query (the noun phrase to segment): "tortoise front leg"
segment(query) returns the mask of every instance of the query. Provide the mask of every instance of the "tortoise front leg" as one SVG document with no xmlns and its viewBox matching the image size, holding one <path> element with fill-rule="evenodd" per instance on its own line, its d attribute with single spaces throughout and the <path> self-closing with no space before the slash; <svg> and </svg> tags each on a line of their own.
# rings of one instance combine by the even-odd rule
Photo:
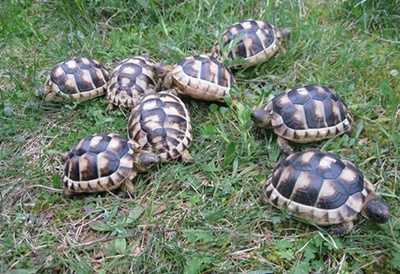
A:
<svg viewBox="0 0 400 274">
<path fill-rule="evenodd" d="M 288 140 L 280 136 L 278 136 L 277 141 L 278 145 L 281 149 L 286 155 L 289 155 L 293 153 L 293 149 L 290 145 Z"/>
<path fill-rule="evenodd" d="M 124 183 L 123 186 L 124 195 L 127 195 L 124 197 L 133 197 L 134 192 L 134 188 L 133 181 L 137 175 L 138 174 L 134 171 L 133 170 L 127 178 L 126 178 Z"/>
<path fill-rule="evenodd" d="M 344 222 L 339 224 L 335 226 L 331 229 L 331 234 L 339 236 L 342 236 L 349 233 L 353 228 L 354 224 L 353 221 L 347 221 L 349 222 Z"/>
</svg>

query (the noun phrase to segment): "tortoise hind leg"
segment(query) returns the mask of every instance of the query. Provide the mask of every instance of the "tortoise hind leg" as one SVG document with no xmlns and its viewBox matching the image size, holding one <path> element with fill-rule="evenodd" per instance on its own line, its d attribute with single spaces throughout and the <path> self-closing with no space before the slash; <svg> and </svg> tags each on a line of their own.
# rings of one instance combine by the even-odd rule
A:
<svg viewBox="0 0 400 274">
<path fill-rule="evenodd" d="M 111 111 L 115 109 L 115 105 L 114 104 L 110 102 L 107 107 L 106 109 L 107 113 L 109 111 Z"/>
<path fill-rule="evenodd" d="M 337 225 L 332 228 L 330 232 L 331 232 L 331 234 L 339 236 L 342 236 L 349 233 L 353 228 L 354 224 L 353 225 L 353 221 L 347 221 L 349 222 L 344 222 Z"/>
<path fill-rule="evenodd" d="M 74 196 L 75 194 L 74 192 L 66 188 L 64 188 L 63 191 L 63 197 L 66 198 L 70 198 Z"/>
<path fill-rule="evenodd" d="M 182 152 L 181 156 L 181 160 L 186 164 L 193 164 L 194 162 L 194 160 L 187 149 L 186 150 Z"/>
</svg>

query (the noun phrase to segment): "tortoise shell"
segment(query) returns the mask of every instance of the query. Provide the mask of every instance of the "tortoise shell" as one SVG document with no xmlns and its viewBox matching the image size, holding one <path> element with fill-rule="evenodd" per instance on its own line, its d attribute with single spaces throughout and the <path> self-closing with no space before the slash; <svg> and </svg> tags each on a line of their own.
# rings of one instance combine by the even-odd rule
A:
<svg viewBox="0 0 400 274">
<path fill-rule="evenodd" d="M 354 164 L 331 153 L 317 150 L 309 150 L 292 154 L 278 164 L 271 175 L 265 183 L 262 199 L 267 201 L 276 207 L 289 209 L 293 215 L 320 225 L 329 225 L 342 223 L 350 221 L 356 217 L 361 211 L 366 201 L 368 195 L 375 191 L 364 182 L 363 174 L 358 170 Z"/>
<path fill-rule="evenodd" d="M 85 57 L 76 57 L 64 61 L 56 65 L 52 70 L 43 87 L 39 89 L 39 93 L 43 95 L 46 100 L 58 100 L 64 98 L 69 98 L 80 101 L 85 101 L 104 95 L 106 90 L 109 79 L 109 73 L 101 63 L 93 59 Z"/>
<path fill-rule="evenodd" d="M 164 86 L 168 88 L 175 86 L 179 89 L 179 93 L 197 99 L 211 101 L 225 102 L 224 99 L 225 96 L 230 96 L 230 90 L 232 85 L 236 83 L 231 71 L 227 66 L 215 58 L 205 55 L 189 56 L 175 65 L 164 81 Z"/>
<path fill-rule="evenodd" d="M 193 138 L 190 118 L 187 110 L 183 102 L 176 96 L 167 91 L 164 91 L 145 95 L 137 105 L 133 109 L 128 121 L 128 136 L 139 144 L 142 149 L 152 151 L 159 155 L 162 162 L 167 162 L 173 159 L 181 158 L 185 163 L 192 163 L 193 160 L 188 151 Z"/>
<path fill-rule="evenodd" d="M 111 109 L 115 106 L 120 106 L 126 108 L 132 108 L 146 92 L 150 87 L 154 88 L 156 85 L 156 77 L 154 73 L 153 66 L 155 65 L 155 61 L 146 56 L 142 55 L 125 59 L 113 70 L 107 90 L 106 96 L 109 102 L 110 102 L 109 109 Z"/>
<path fill-rule="evenodd" d="M 215 55 L 232 62 L 232 66 L 237 68 L 253 66 L 267 61 L 277 53 L 281 47 L 281 42 L 290 35 L 290 30 L 285 28 L 286 29 L 279 30 L 269 23 L 259 20 L 250 19 L 234 23 L 224 31 L 221 38 L 222 45 L 220 46 L 217 40 L 214 46 L 213 51 Z M 226 48 L 226 52 L 220 49 Z"/>
<path fill-rule="evenodd" d="M 97 133 L 84 138 L 75 145 L 67 154 L 64 169 L 64 174 L 62 178 L 65 196 L 71 196 L 75 193 L 81 193 L 85 192 L 90 193 L 108 191 L 118 188 L 126 179 L 131 180 L 136 176 L 136 172 L 143 172 L 134 166 L 143 159 L 137 157 L 141 153 L 136 142 L 118 134 Z M 158 160 L 154 154 L 155 159 L 146 158 L 145 163 L 150 169 Z"/>
<path fill-rule="evenodd" d="M 252 112 L 251 117 L 257 126 L 264 128 L 273 128 L 274 132 L 283 138 L 296 143 L 307 143 L 327 139 L 343 133 L 350 133 L 351 129 L 352 119 L 346 105 L 340 97 L 335 91 L 327 87 L 314 84 L 302 85 L 296 86 L 278 95 L 261 109 L 257 109 Z"/>
</svg>

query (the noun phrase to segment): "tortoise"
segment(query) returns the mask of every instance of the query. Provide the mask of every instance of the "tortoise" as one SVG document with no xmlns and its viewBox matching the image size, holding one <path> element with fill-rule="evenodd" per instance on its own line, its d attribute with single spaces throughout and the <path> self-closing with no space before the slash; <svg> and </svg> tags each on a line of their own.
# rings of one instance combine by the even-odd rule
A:
<svg viewBox="0 0 400 274">
<path fill-rule="evenodd" d="M 80 101 L 85 101 L 105 95 L 109 78 L 109 73 L 103 65 L 94 59 L 86 57 L 75 57 L 66 60 L 56 65 L 52 70 L 50 74 L 47 78 L 44 85 L 37 91 L 48 101 L 59 101 L 67 98 Z"/>
<path fill-rule="evenodd" d="M 251 113 L 251 118 L 256 126 L 263 128 L 273 128 L 274 132 L 278 135 L 278 144 L 285 154 L 290 154 L 294 151 L 289 144 L 289 140 L 296 143 L 307 143 L 327 139 L 343 133 L 350 134 L 351 130 L 352 118 L 346 105 L 340 97 L 334 90 L 325 86 L 313 84 L 307 85 L 299 85 L 285 91 L 275 97 L 262 108 L 256 109 Z"/>
<path fill-rule="evenodd" d="M 148 171 L 158 164 L 159 160 L 158 156 L 151 152 L 140 150 L 138 144 L 122 135 L 113 133 L 97 133 L 88 136 L 79 141 L 67 154 L 62 178 L 64 189 L 64 196 L 70 197 L 77 193 L 91 193 L 109 191 L 119 188 L 124 183 L 128 191 L 132 194 L 133 190 L 132 180 L 136 177 L 137 173 Z"/>
<path fill-rule="evenodd" d="M 353 163 L 332 153 L 311 149 L 302 152 L 298 152 L 290 155 L 279 163 L 264 184 L 260 200 L 264 203 L 269 203 L 278 208 L 287 208 L 295 217 L 323 226 L 333 225 L 330 232 L 335 235 L 343 235 L 349 233 L 353 227 L 353 221 L 360 212 L 366 218 L 382 224 L 390 219 L 390 207 L 380 199 L 373 185 L 357 168 Z"/>
<path fill-rule="evenodd" d="M 204 54 L 202 55 L 198 55 L 186 57 L 174 66 L 164 65 L 159 65 L 156 69 L 157 75 L 164 76 L 163 84 L 164 88 L 169 89 L 174 87 L 178 88 L 178 94 L 188 96 L 197 99 L 209 101 L 225 102 L 224 97 L 230 96 L 231 85 L 237 84 L 229 68 L 217 59 L 213 57 Z"/>
<path fill-rule="evenodd" d="M 132 108 L 146 92 L 150 87 L 155 88 L 158 80 L 154 72 L 153 66 L 157 63 L 146 55 L 139 55 L 141 56 L 136 56 L 125 59 L 115 68 L 111 74 L 111 78 L 108 86 L 106 96 L 109 102 L 108 110 L 112 110 L 116 106 L 127 108 Z"/>
<path fill-rule="evenodd" d="M 159 155 L 161 162 L 169 162 L 170 160 L 180 158 L 184 163 L 189 164 L 193 163 L 194 161 L 188 150 L 193 138 L 190 117 L 185 105 L 180 98 L 173 94 L 175 90 L 167 90 L 156 93 L 154 92 L 144 96 L 136 106 L 134 107 L 128 120 L 128 136 L 139 144 L 142 149 L 152 151 Z"/>
<path fill-rule="evenodd" d="M 215 44 L 212 51 L 214 56 L 230 61 L 229 63 L 232 63 L 231 67 L 238 68 L 250 67 L 267 61 L 274 56 L 278 56 L 279 49 L 284 53 L 285 51 L 281 44 L 285 40 L 289 38 L 291 32 L 289 28 L 277 29 L 270 23 L 260 20 L 249 19 L 244 21 L 236 22 L 222 33 L 221 40 L 221 47 L 218 40 Z"/>
</svg>

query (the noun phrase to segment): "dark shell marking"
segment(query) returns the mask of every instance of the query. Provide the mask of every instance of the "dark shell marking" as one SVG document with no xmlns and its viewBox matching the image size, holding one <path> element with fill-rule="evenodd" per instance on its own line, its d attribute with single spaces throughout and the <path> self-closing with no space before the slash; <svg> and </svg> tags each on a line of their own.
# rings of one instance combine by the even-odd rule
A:
<svg viewBox="0 0 400 274">
<path fill-rule="evenodd" d="M 64 168 L 64 174 L 63 178 L 64 188 L 74 192 L 97 192 L 115 189 L 119 187 L 124 180 L 131 174 L 133 166 L 133 154 L 137 145 L 123 136 L 118 134 L 114 134 L 98 133 L 84 138 L 71 149 L 67 156 Z"/>
<path fill-rule="evenodd" d="M 150 58 L 143 56 L 136 56 L 124 60 L 116 67 L 112 73 L 107 92 L 107 100 L 114 105 L 129 108 L 127 107 L 132 107 L 136 104 L 149 88 L 154 88 L 156 85 L 156 79 L 153 68 L 155 62 Z"/>
<path fill-rule="evenodd" d="M 104 95 L 109 79 L 109 74 L 102 64 L 97 61 L 90 58 L 82 57 L 77 57 L 66 60 L 54 67 L 45 83 L 50 92 L 54 92 L 61 96 L 69 96 L 74 99 L 83 101 L 92 99 Z"/>
<path fill-rule="evenodd" d="M 177 97 L 167 92 L 161 92 L 153 94 L 145 95 L 140 102 L 132 111 L 128 121 L 128 137 L 139 143 L 140 147 L 146 150 L 150 150 L 159 154 L 161 161 L 165 162 L 180 157 L 182 153 L 188 149 L 193 138 L 192 134 L 190 117 L 184 103 Z"/>
<path fill-rule="evenodd" d="M 230 95 L 231 84 L 236 84 L 232 74 L 228 67 L 214 58 L 204 55 L 198 55 L 185 58 L 176 65 L 171 72 L 174 84 L 178 87 L 182 94 L 198 99 L 213 101 L 219 101 L 224 102 L 223 98 Z"/>
<path fill-rule="evenodd" d="M 233 60 L 238 59 L 242 59 L 247 61 L 247 64 L 243 64 L 243 66 L 249 66 L 264 62 L 271 58 L 278 50 L 280 45 L 277 36 L 277 31 L 274 26 L 266 22 L 259 20 L 254 20 L 251 19 L 243 21 L 237 22 L 225 30 L 222 35 L 223 47 L 227 47 L 231 43 L 236 43 L 226 55 L 227 59 Z M 220 47 L 217 42 L 213 48 L 217 55 L 221 56 L 222 54 Z"/>
<path fill-rule="evenodd" d="M 288 208 L 294 215 L 303 219 L 311 221 L 321 225 L 329 225 L 341 223 L 354 219 L 362 209 L 370 190 L 364 187 L 364 178 L 361 172 L 352 163 L 337 156 L 331 153 L 314 150 L 308 150 L 308 151 L 295 153 L 289 156 L 278 164 L 273 173 L 267 181 L 265 185 L 265 196 L 270 203 L 276 207 Z"/>
<path fill-rule="evenodd" d="M 278 95 L 270 102 L 265 106 L 270 112 L 272 117 L 271 122 L 274 129 L 277 134 L 293 142 L 304 143 L 326 139 L 351 130 L 352 119 L 346 105 L 334 91 L 326 87 L 317 85 L 300 85 Z"/>
</svg>

